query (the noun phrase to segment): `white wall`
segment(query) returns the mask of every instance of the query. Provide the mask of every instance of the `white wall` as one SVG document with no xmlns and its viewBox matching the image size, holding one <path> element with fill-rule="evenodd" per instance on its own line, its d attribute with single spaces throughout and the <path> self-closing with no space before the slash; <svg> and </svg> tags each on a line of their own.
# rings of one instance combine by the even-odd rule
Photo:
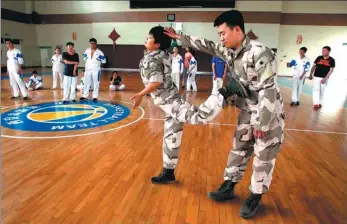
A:
<svg viewBox="0 0 347 224">
<path fill-rule="evenodd" d="M 176 9 L 178 8 L 170 9 L 129 9 L 129 1 L 123 1 L 63 1 L 64 5 L 59 1 L 35 1 L 35 9 L 38 13 L 47 14 L 73 14 L 97 12 L 111 12 L 134 11 L 195 11 L 224 11 L 227 9 L 210 8 L 206 8 L 200 9 L 196 8 Z M 236 9 L 243 11 L 282 11 L 282 1 L 241 1 L 237 0 L 235 6 Z M 70 7 L 66 7 L 67 4 Z"/>
<path fill-rule="evenodd" d="M 337 14 L 342 13 L 340 14 L 345 14 L 347 11 L 347 1 L 283 1 L 283 8 L 282 12 L 287 13 L 312 13 Z"/>
<path fill-rule="evenodd" d="M 283 60 L 279 66 L 279 74 L 284 75 L 292 75 L 292 69 L 286 68 L 286 62 L 290 61 L 294 57 L 298 56 L 298 52 L 299 48 L 304 46 L 308 48 L 307 56 L 311 59 L 312 63 L 317 56 L 321 55 L 322 47 L 327 45 L 332 48 L 331 55 L 335 59 L 336 63 L 336 72 L 347 73 L 347 65 L 346 61 L 347 51 L 347 47 L 342 45 L 347 42 L 347 27 L 329 26 L 283 26 L 283 24 L 280 28 L 280 36 L 278 52 L 278 58 L 279 62 Z M 297 46 L 296 41 L 297 35 L 303 35 L 303 43 Z"/>
<path fill-rule="evenodd" d="M 1 3 L 1 8 L 3 8 L 19 12 L 26 13 L 27 13 L 26 8 L 26 1 L 22 1 L 8 0 L 2 0 Z"/>
<path fill-rule="evenodd" d="M 37 35 L 35 25 L 31 24 L 26 24 L 15 22 L 5 20 L 1 20 L 1 30 L 2 36 L 4 33 L 8 33 L 10 35 L 9 38 L 19 39 L 23 40 L 22 45 L 22 51 L 24 58 L 26 67 L 27 66 L 39 66 L 41 63 L 40 57 L 40 53 L 37 42 Z M 7 49 L 2 49 L 5 50 Z"/>
<path fill-rule="evenodd" d="M 269 1 L 244 1 L 236 0 L 235 9 L 242 11 L 280 12 L 289 13 L 347 13 L 347 1 Z M 135 11 L 177 11 L 177 8 L 169 9 L 129 9 L 129 1 L 63 1 L 63 5 L 61 1 L 33 1 L 35 4 L 35 11 L 44 14 L 64 14 L 102 12 L 112 12 Z M 197 8 L 184 8 L 178 10 L 183 11 L 224 11 L 228 9 L 208 8 L 199 9 Z M 20 3 L 14 3 L 17 2 L 25 2 L 23 1 L 6 1 L 8 2 L 3 4 L 15 11 L 15 5 Z M 23 5 L 18 8 L 23 11 Z M 66 7 L 67 4 L 70 7 Z"/>
<path fill-rule="evenodd" d="M 92 1 L 34 1 L 35 9 L 36 12 L 40 14 L 73 14 L 92 13 L 93 11 L 93 5 Z M 102 1 L 106 6 L 108 4 L 112 1 Z"/>
<path fill-rule="evenodd" d="M 100 44 L 112 44 L 112 41 L 107 37 L 114 27 L 121 36 L 121 38 L 117 40 L 117 44 L 129 44 L 142 45 L 147 34 L 150 28 L 159 24 L 168 26 L 169 22 L 161 21 L 151 23 L 143 22 L 121 23 L 64 24 L 36 25 L 21 24 L 2 20 L 2 33 L 6 32 L 11 34 L 15 38 L 24 39 L 24 47 L 23 51 L 28 51 L 32 48 L 34 53 L 30 52 L 25 54 L 35 55 L 37 51 L 36 46 L 52 46 L 61 45 L 65 46 L 65 42 L 72 41 L 72 33 L 77 32 L 77 40 L 74 40 L 75 48 L 78 53 L 82 53 L 88 45 L 88 41 L 90 37 L 95 37 Z M 346 43 L 346 35 L 347 27 L 300 26 L 285 26 L 278 24 L 251 24 L 249 23 L 245 25 L 247 33 L 250 29 L 259 37 L 259 41 L 264 43 L 271 48 L 278 48 L 278 60 L 285 60 L 280 64 L 279 73 L 285 75 L 291 75 L 292 71 L 285 67 L 285 62 L 296 55 L 298 50 L 301 46 L 305 46 L 309 49 L 307 54 L 313 59 L 320 54 L 322 46 L 327 45 L 332 47 L 332 56 L 336 59 L 337 65 L 342 65 L 347 63 L 341 63 L 344 59 L 345 47 L 341 47 L 344 40 Z M 2 1 L 2 7 L 22 12 L 29 12 L 32 8 L 40 14 L 72 14 L 100 12 L 145 11 L 170 11 L 170 9 L 129 9 L 129 1 L 33 1 L 33 8 L 30 0 L 25 1 Z M 347 1 L 236 1 L 236 9 L 243 11 L 266 11 L 290 13 L 347 13 Z M 212 23 L 190 23 L 188 22 L 184 24 L 184 33 L 191 34 L 207 38 L 217 42 L 219 38 L 216 31 Z M 174 11 L 223 11 L 227 9 L 171 9 Z M 302 45 L 296 45 L 296 39 L 297 35 L 303 35 L 304 40 Z M 36 59 L 29 59 L 29 63 L 33 64 Z M 340 69 L 339 66 L 335 69 Z"/>
<path fill-rule="evenodd" d="M 67 42 L 73 42 L 75 45 L 75 49 L 77 53 L 81 55 L 88 46 L 89 48 L 89 40 L 92 36 L 93 31 L 92 24 L 66 24 L 62 25 L 56 24 L 47 24 L 43 25 L 36 25 L 37 41 L 40 46 L 52 46 L 53 48 L 57 45 L 62 45 L 64 48 Z M 77 35 L 77 40 L 73 40 L 72 37 L 74 31 Z M 63 48 L 62 51 L 65 51 Z"/>
<path fill-rule="evenodd" d="M 111 40 L 108 38 L 108 34 L 115 28 L 121 37 L 117 40 L 117 44 L 135 44 L 139 45 L 143 44 L 146 37 L 150 29 L 154 26 L 159 24 L 164 26 L 169 24 L 165 22 L 151 23 L 146 22 L 146 23 L 92 23 L 93 36 L 97 39 L 99 43 L 104 44 L 112 44 Z M 271 47 L 277 47 L 279 38 L 279 32 L 280 24 L 245 24 L 247 33 L 250 29 L 259 36 L 259 40 L 267 44 Z M 220 41 L 216 29 L 213 25 L 213 23 L 184 23 L 184 33 L 207 38 L 216 42 Z"/>
</svg>

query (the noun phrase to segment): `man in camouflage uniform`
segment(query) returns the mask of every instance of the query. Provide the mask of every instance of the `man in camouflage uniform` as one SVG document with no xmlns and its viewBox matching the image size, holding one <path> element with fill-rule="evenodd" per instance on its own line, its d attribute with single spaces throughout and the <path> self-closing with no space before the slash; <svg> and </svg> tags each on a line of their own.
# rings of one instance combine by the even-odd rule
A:
<svg viewBox="0 0 347 224">
<path fill-rule="evenodd" d="M 233 148 L 230 152 L 228 159 L 227 166 L 224 173 L 224 183 L 217 191 L 208 193 L 209 197 L 216 200 L 227 200 L 234 197 L 234 187 L 242 178 L 252 154 L 254 153 L 253 170 L 250 188 L 251 194 L 240 209 L 240 216 L 247 218 L 253 216 L 258 209 L 262 194 L 268 191 L 271 182 L 274 169 L 276 156 L 283 141 L 284 119 L 283 100 L 279 88 L 275 82 L 276 68 L 275 55 L 269 48 L 258 42 L 249 39 L 245 34 L 243 16 L 239 11 L 232 10 L 223 13 L 216 19 L 214 25 L 218 27 L 218 32 L 221 38 L 221 43 L 217 44 L 208 40 L 191 36 L 183 35 L 177 35 L 171 28 L 166 28 L 167 35 L 180 40 L 183 46 L 191 47 L 203 52 L 223 58 L 227 63 L 230 69 L 234 70 L 235 78 L 245 87 L 249 94 L 247 98 L 242 97 L 238 97 L 236 105 L 241 111 L 239 115 L 237 128 L 234 139 Z M 221 92 L 226 100 L 231 94 L 232 85 L 228 84 L 224 89 L 224 93 Z"/>
<path fill-rule="evenodd" d="M 171 39 L 163 33 L 164 27 L 154 27 L 151 30 L 145 44 L 146 48 L 145 55 L 140 62 L 140 72 L 142 80 L 146 88 L 135 95 L 130 99 L 134 101 L 134 108 L 140 105 L 142 97 L 150 93 L 156 106 L 157 104 L 165 113 L 163 145 L 163 169 L 160 175 L 151 179 L 152 183 L 158 183 L 156 184 L 175 182 L 174 170 L 177 164 L 179 151 L 181 143 L 183 127 L 184 123 L 195 124 L 205 124 L 217 116 L 221 110 L 224 98 L 219 92 L 215 92 L 203 103 L 198 108 L 185 101 L 178 91 L 171 78 L 171 64 L 168 53 L 164 51 L 170 47 Z"/>
</svg>

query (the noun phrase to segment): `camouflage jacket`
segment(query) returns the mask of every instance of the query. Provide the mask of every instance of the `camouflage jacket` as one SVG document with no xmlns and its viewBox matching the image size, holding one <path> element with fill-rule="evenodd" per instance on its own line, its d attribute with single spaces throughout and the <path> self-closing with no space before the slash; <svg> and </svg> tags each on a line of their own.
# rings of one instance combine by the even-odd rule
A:
<svg viewBox="0 0 347 224">
<path fill-rule="evenodd" d="M 169 55 L 165 51 L 159 50 L 155 50 L 157 51 L 149 52 L 145 51 L 145 54 L 139 65 L 140 73 L 143 82 L 146 88 L 150 83 L 157 82 L 162 83 L 155 91 L 151 93 L 151 95 L 154 101 L 154 104 L 159 105 L 163 105 L 169 103 L 166 101 L 174 97 L 180 97 L 177 88 L 174 84 L 171 77 L 171 63 Z"/>
<path fill-rule="evenodd" d="M 183 47 L 191 47 L 206 53 L 223 58 L 227 63 L 229 68 L 234 76 L 250 90 L 251 95 L 249 99 L 241 99 L 242 103 L 237 105 L 241 109 L 249 110 L 255 118 L 253 124 L 256 129 L 263 131 L 268 131 L 272 120 L 277 118 L 284 119 L 283 100 L 279 88 L 276 83 L 275 80 L 277 66 L 276 65 L 275 55 L 272 50 L 260 43 L 252 40 L 247 37 L 243 41 L 242 46 L 238 49 L 234 50 L 227 48 L 220 43 L 216 44 L 213 42 L 206 39 L 185 35 L 182 35 L 180 40 Z"/>
</svg>

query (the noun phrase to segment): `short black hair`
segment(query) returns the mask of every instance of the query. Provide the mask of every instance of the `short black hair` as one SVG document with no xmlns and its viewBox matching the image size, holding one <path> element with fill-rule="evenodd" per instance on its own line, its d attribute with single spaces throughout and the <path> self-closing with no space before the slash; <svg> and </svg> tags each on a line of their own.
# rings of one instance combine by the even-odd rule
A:
<svg viewBox="0 0 347 224">
<path fill-rule="evenodd" d="M 245 33 L 244 22 L 243 16 L 241 12 L 237 10 L 230 10 L 225 12 L 224 12 L 215 19 L 214 23 L 214 27 L 221 25 L 225 23 L 231 28 L 233 29 L 234 27 L 239 26 L 241 30 Z"/>
<path fill-rule="evenodd" d="M 306 47 L 302 47 L 298 50 L 301 50 L 305 52 L 306 53 L 307 52 L 307 48 Z"/>
<path fill-rule="evenodd" d="M 119 74 L 115 71 L 113 71 L 112 73 L 112 77 L 116 72 L 117 76 Z"/>
<path fill-rule="evenodd" d="M 61 50 L 60 47 L 56 47 L 55 50 L 57 49 Z"/>
<path fill-rule="evenodd" d="M 11 39 L 7 39 L 6 38 L 5 43 L 8 42 L 12 43 L 13 45 L 13 40 Z"/>
<path fill-rule="evenodd" d="M 72 45 L 74 48 L 74 43 L 70 42 L 67 42 L 66 46 Z"/>
<path fill-rule="evenodd" d="M 195 50 L 190 47 L 189 46 L 190 50 L 191 51 L 189 51 L 195 59 L 196 56 L 196 54 Z"/>
<path fill-rule="evenodd" d="M 330 53 L 331 49 L 329 46 L 328 46 L 324 46 L 323 49 L 327 49 Z"/>
<path fill-rule="evenodd" d="M 89 43 L 93 42 L 97 43 L 97 40 L 95 38 L 91 38 L 89 41 Z"/>
<path fill-rule="evenodd" d="M 35 70 L 31 73 L 33 74 L 37 74 L 39 73 Z"/>
<path fill-rule="evenodd" d="M 159 49 L 164 50 L 170 48 L 172 39 L 163 32 L 165 32 L 164 27 L 160 26 L 155 26 L 157 27 L 153 27 L 149 32 L 149 34 L 153 35 L 155 42 L 155 43 L 159 43 L 160 45 Z"/>
</svg>

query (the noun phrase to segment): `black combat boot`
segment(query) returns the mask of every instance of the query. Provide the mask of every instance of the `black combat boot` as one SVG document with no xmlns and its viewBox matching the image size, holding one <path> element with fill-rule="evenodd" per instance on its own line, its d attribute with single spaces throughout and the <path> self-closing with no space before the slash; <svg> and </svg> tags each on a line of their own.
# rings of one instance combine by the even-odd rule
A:
<svg viewBox="0 0 347 224">
<path fill-rule="evenodd" d="M 159 175 L 155 177 L 152 177 L 151 182 L 154 184 L 159 184 L 174 183 L 175 181 L 174 169 L 169 169 L 163 168 L 163 169 Z"/>
<path fill-rule="evenodd" d="M 211 192 L 208 193 L 208 197 L 217 201 L 223 201 L 233 199 L 231 198 L 235 197 L 234 192 L 234 188 L 236 184 L 236 182 L 232 182 L 231 180 L 226 180 L 217 191 Z"/>
<path fill-rule="evenodd" d="M 255 215 L 256 212 L 259 207 L 262 195 L 263 194 L 255 194 L 251 193 L 251 194 L 246 200 L 241 208 L 239 213 L 241 217 L 245 218 L 249 218 Z"/>
</svg>

